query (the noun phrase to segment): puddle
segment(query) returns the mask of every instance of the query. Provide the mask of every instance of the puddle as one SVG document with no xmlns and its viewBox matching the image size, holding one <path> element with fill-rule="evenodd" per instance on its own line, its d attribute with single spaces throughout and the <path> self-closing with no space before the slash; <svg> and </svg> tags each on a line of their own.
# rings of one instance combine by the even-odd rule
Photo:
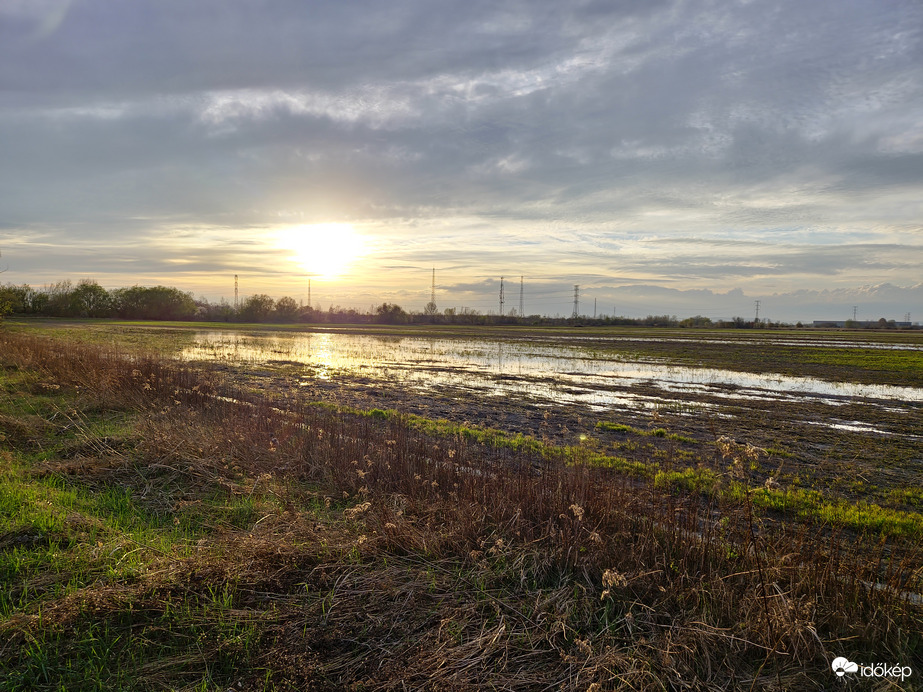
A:
<svg viewBox="0 0 923 692">
<path fill-rule="evenodd" d="M 800 424 L 821 426 L 837 430 L 860 433 L 898 437 L 906 439 L 923 440 L 923 436 L 894 432 L 881 429 L 867 424 L 861 421 L 815 421 L 801 420 Z"/>
</svg>

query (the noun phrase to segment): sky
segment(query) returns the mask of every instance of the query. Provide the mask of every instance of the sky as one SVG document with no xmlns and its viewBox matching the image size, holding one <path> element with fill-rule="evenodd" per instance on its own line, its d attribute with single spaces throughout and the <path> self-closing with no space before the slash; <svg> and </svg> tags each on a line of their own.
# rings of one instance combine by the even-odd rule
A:
<svg viewBox="0 0 923 692">
<path fill-rule="evenodd" d="M 577 293 L 580 314 L 747 316 L 784 320 L 849 319 L 923 319 L 923 5 L 917 0 L 528 0 L 354 0 L 3 0 L 0 4 L 0 265 L 0 281 L 34 285 L 91 277 L 106 287 L 165 284 L 208 298 L 233 300 L 235 274 L 242 294 L 290 295 L 312 305 L 366 308 L 388 301 L 419 311 L 430 300 L 434 267 L 437 306 L 499 312 L 500 276 L 504 277 L 505 312 L 523 305 L 526 314 L 571 315 Z"/>
</svg>

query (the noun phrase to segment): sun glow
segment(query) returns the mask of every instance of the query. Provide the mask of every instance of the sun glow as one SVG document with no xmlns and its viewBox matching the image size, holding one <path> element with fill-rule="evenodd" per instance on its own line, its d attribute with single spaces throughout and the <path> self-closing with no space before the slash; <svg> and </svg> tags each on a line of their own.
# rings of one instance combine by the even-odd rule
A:
<svg viewBox="0 0 923 692">
<path fill-rule="evenodd" d="M 352 263 L 363 255 L 366 249 L 363 237 L 348 223 L 323 223 L 288 228 L 279 232 L 277 242 L 279 247 L 292 252 L 292 261 L 296 262 L 308 276 L 331 278 L 339 276 L 346 272 Z"/>
</svg>

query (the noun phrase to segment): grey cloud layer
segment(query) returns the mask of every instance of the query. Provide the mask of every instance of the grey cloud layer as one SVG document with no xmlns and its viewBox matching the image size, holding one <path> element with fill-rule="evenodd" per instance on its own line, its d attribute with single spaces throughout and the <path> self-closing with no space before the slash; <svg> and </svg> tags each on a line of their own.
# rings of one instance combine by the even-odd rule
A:
<svg viewBox="0 0 923 692">
<path fill-rule="evenodd" d="M 570 256 L 555 242 L 522 252 L 536 274 L 574 265 L 666 282 L 682 277 L 719 286 L 758 274 L 799 282 L 831 274 L 865 284 L 874 270 L 896 282 L 911 282 L 907 259 L 920 257 L 923 166 L 923 7 L 917 2 L 571 2 L 299 2 L 280 0 L 117 2 L 110 0 L 13 0 L 0 9 L 0 190 L 0 228 L 50 232 L 61 244 L 73 239 L 102 242 L 129 229 L 141 239 L 157 240 L 174 223 L 253 228 L 282 222 L 347 219 L 373 225 L 382 238 L 410 238 L 447 228 L 445 244 L 421 243 L 430 256 L 408 255 L 410 263 L 444 261 L 470 249 L 471 265 L 493 253 L 497 227 L 516 240 L 581 236 Z M 669 257 L 638 241 L 646 236 L 759 241 L 770 245 L 759 259 L 745 262 L 705 245 L 682 247 L 683 257 Z M 810 247 L 792 251 L 792 234 Z M 826 248 L 847 238 L 844 251 Z"/>
</svg>

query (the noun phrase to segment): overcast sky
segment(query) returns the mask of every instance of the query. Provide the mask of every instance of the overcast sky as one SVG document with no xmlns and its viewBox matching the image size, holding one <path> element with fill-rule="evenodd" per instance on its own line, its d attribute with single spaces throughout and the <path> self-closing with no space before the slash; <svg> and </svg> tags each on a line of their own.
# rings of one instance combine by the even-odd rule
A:
<svg viewBox="0 0 923 692">
<path fill-rule="evenodd" d="M 0 3 L 0 242 L 2 281 L 33 284 L 91 276 L 105 286 L 168 284 L 208 297 L 233 299 L 233 274 L 239 274 L 242 294 L 264 292 L 307 300 L 307 275 L 312 272 L 312 303 L 365 307 L 387 300 L 418 311 L 430 298 L 431 268 L 436 267 L 437 304 L 497 311 L 500 275 L 506 277 L 506 309 L 518 308 L 521 275 L 526 313 L 571 314 L 574 284 L 580 286 L 580 312 L 599 313 L 752 316 L 760 299 L 762 318 L 798 319 L 858 317 L 923 320 L 923 5 L 917 0 L 586 1 L 262 0 L 5 0 Z M 302 232 L 322 245 L 351 227 L 364 249 L 338 278 L 326 277 L 280 239 Z"/>
</svg>

